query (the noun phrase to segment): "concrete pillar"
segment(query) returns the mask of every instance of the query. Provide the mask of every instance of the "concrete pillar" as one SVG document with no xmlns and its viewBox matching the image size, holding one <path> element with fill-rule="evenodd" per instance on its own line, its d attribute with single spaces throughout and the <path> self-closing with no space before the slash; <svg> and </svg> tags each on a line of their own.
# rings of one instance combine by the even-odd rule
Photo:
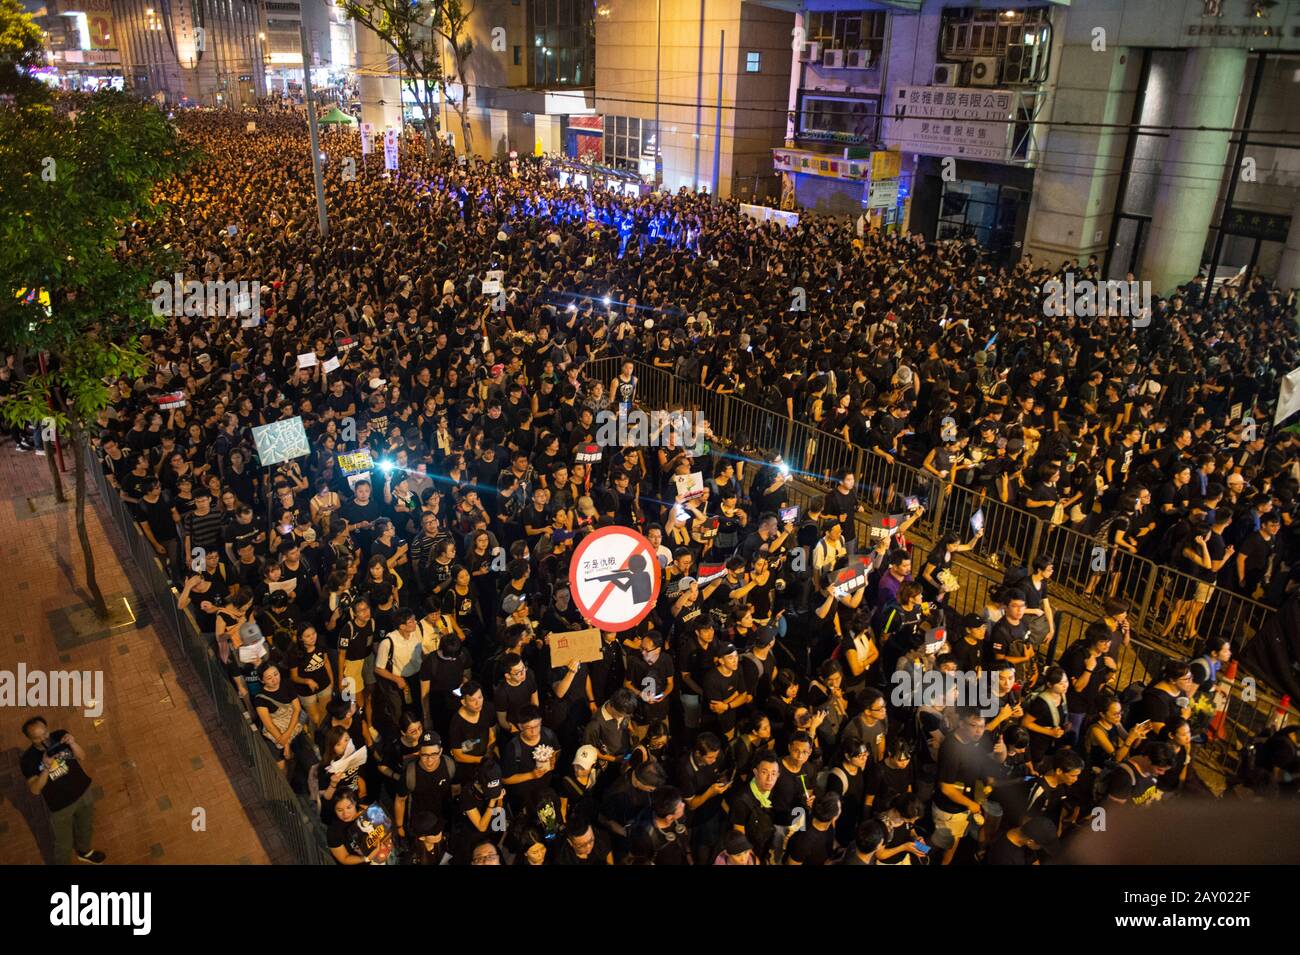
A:
<svg viewBox="0 0 1300 955">
<path fill-rule="evenodd" d="M 1058 59 L 1060 67 L 1051 110 L 1052 117 L 1097 125 L 1042 128 L 1048 157 L 1068 157 L 1068 161 L 1048 161 L 1035 174 L 1034 189 L 1023 251 L 1055 266 L 1064 259 L 1085 261 L 1090 254 L 1104 255 L 1123 159 L 1127 128 L 1120 128 L 1130 120 L 1141 60 L 1127 47 L 1110 47 L 1104 51 L 1093 51 L 1088 44 L 1062 46 Z"/>
<path fill-rule="evenodd" d="M 1300 199 L 1291 212 L 1291 222 L 1275 279 L 1277 285 L 1284 293 L 1292 289 L 1300 289 Z"/>
<path fill-rule="evenodd" d="M 381 131 L 387 127 L 402 128 L 401 94 L 399 80 L 395 77 L 359 75 L 358 87 L 361 104 L 360 121 L 372 123 L 377 131 Z M 359 24 L 355 24 L 357 69 L 385 71 L 389 65 L 389 50 L 375 33 Z"/>
<path fill-rule="evenodd" d="M 1198 48 L 1188 51 L 1180 79 L 1174 125 L 1182 128 L 1172 131 L 1165 149 L 1140 280 L 1149 281 L 1156 294 L 1166 294 L 1197 274 L 1227 161 L 1231 132 L 1202 130 L 1195 127 L 1229 128 L 1234 124 L 1245 77 L 1246 49 Z"/>
</svg>

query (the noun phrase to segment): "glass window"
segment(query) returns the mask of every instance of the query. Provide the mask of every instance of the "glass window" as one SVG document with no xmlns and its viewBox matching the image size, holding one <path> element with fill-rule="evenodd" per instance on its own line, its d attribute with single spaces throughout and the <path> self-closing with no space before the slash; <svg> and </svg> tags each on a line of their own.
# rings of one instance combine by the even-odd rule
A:
<svg viewBox="0 0 1300 955">
<path fill-rule="evenodd" d="M 529 13 L 534 42 L 531 52 L 533 83 L 539 86 L 592 84 L 591 65 L 594 61 L 594 4 L 589 0 L 530 0 Z"/>
<path fill-rule="evenodd" d="M 871 63 L 878 63 L 883 51 L 883 43 L 887 14 L 883 12 L 860 10 L 808 14 L 805 20 L 807 41 L 820 43 L 823 50 L 845 50 L 868 49 L 872 52 Z"/>
<path fill-rule="evenodd" d="M 746 72 L 753 73 L 758 73 L 761 69 L 761 53 L 758 51 L 748 51 L 746 55 Z"/>
<path fill-rule="evenodd" d="M 1046 77 L 1048 65 L 1047 51 L 1051 40 L 1049 7 L 1037 7 L 1015 10 L 980 9 L 965 7 L 944 9 L 940 48 L 941 57 L 951 60 L 967 59 L 977 56 L 992 56 L 1007 57 L 1009 48 L 1017 48 L 1018 63 L 1014 83 L 1039 83 Z"/>
<path fill-rule="evenodd" d="M 850 98 L 805 94 L 802 100 L 797 137 L 810 140 L 855 143 L 869 143 L 877 140 L 879 127 L 879 97 Z"/>
</svg>

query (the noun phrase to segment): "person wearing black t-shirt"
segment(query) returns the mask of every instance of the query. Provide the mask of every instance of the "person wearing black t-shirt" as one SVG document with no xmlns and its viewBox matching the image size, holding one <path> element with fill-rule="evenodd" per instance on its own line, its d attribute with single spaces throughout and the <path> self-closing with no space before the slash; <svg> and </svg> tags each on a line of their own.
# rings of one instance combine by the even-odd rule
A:
<svg viewBox="0 0 1300 955">
<path fill-rule="evenodd" d="M 503 780 L 511 807 L 518 813 L 536 805 L 543 791 L 554 788 L 553 782 L 560 749 L 558 737 L 551 729 L 543 727 L 541 710 L 536 705 L 526 705 L 519 713 L 519 732 L 502 748 L 501 765 Z"/>
<path fill-rule="evenodd" d="M 471 654 L 465 648 L 460 638 L 453 633 L 443 636 L 435 652 L 425 655 L 421 663 L 420 681 L 430 684 L 426 702 L 429 709 L 428 718 L 435 730 L 443 735 L 448 731 L 451 717 L 458 706 L 458 701 L 454 693 L 469 676 L 472 664 Z"/>
<path fill-rule="evenodd" d="M 391 834 L 385 826 L 377 826 L 365 813 L 353 793 L 345 792 L 336 799 L 334 807 L 336 819 L 327 829 L 327 845 L 336 862 L 343 865 L 382 865 L 393 859 Z"/>
<path fill-rule="evenodd" d="M 949 652 L 957 664 L 957 670 L 972 673 L 983 668 L 985 653 L 983 644 L 987 633 L 985 621 L 978 614 L 972 614 L 965 617 L 962 622 L 963 635 L 961 639 L 951 644 Z"/>
<path fill-rule="evenodd" d="M 825 514 L 837 520 L 845 527 L 853 527 L 852 518 L 856 512 L 858 500 L 855 484 L 856 478 L 852 469 L 847 469 L 841 473 L 840 480 L 836 487 L 825 495 Z"/>
<path fill-rule="evenodd" d="M 1036 865 L 1039 861 L 1039 854 L 1054 852 L 1059 842 L 1055 827 L 1050 821 L 1040 816 L 1028 818 L 1020 827 L 1004 832 L 989 849 L 986 861 L 988 865 Z"/>
<path fill-rule="evenodd" d="M 932 806 L 932 811 L 936 832 L 946 830 L 950 837 L 942 861 L 945 865 L 950 864 L 960 841 L 972 821 L 979 825 L 984 821 L 981 814 L 983 797 L 987 790 L 985 783 L 991 775 L 988 755 L 980 744 L 985 728 L 985 718 L 976 707 L 958 707 L 958 727 L 943 740 L 939 748 L 936 783 Z"/>
<path fill-rule="evenodd" d="M 733 829 L 744 834 L 749 840 L 760 862 L 766 864 L 770 862 L 776 833 L 776 825 L 773 813 L 772 794 L 782 772 L 780 759 L 769 751 L 759 754 L 754 763 L 753 778 L 746 784 L 742 784 L 738 793 L 728 794 L 729 820 Z"/>
<path fill-rule="evenodd" d="M 436 733 L 426 732 L 420 738 L 418 756 L 403 767 L 398 777 L 397 793 L 394 805 L 395 824 L 399 837 L 405 837 L 408 822 L 424 812 L 430 812 L 446 825 L 450 820 L 453 806 L 452 785 L 455 764 L 444 756 L 441 738 Z"/>
<path fill-rule="evenodd" d="M 85 753 L 72 735 L 65 730 L 50 731 L 44 718 L 37 716 L 28 720 L 22 727 L 24 735 L 31 745 L 20 757 L 20 768 L 31 792 L 42 797 L 49 812 L 53 839 L 52 863 L 58 865 L 70 864 L 74 850 L 79 861 L 102 864 L 106 854 L 93 848 L 94 807 L 89 792 L 91 781 L 83 767 Z"/>
<path fill-rule="evenodd" d="M 352 530 L 352 537 L 355 544 L 368 557 L 370 544 L 373 539 L 373 524 L 383 516 L 383 511 L 379 502 L 374 499 L 370 480 L 361 480 L 354 486 L 352 499 L 344 503 L 339 510 L 339 514 Z"/>
<path fill-rule="evenodd" d="M 503 656 L 503 680 L 495 686 L 493 700 L 498 720 L 498 730 L 503 735 L 517 733 L 525 708 L 539 706 L 539 698 L 537 682 L 531 670 L 517 653 L 509 652 Z"/>
<path fill-rule="evenodd" d="M 1162 670 L 1161 679 L 1147 689 L 1135 709 L 1135 719 L 1139 722 L 1149 722 L 1160 727 L 1169 725 L 1176 719 L 1190 716 L 1190 699 L 1195 695 L 1195 687 L 1188 664 L 1170 660 Z"/>
<path fill-rule="evenodd" d="M 1162 794 L 1158 784 L 1159 777 L 1171 769 L 1175 764 L 1174 748 L 1164 741 L 1145 740 L 1136 752 L 1109 771 L 1105 780 L 1106 797 L 1112 803 L 1148 806 L 1160 800 Z"/>
<path fill-rule="evenodd" d="M 788 842 L 784 861 L 786 865 L 825 865 L 830 863 L 835 851 L 835 823 L 841 812 L 841 800 L 837 794 L 829 792 L 815 798 L 808 817 L 811 821 L 804 828 L 794 834 Z"/>
<path fill-rule="evenodd" d="M 750 701 L 744 689 L 744 680 L 739 671 L 739 653 L 734 645 L 727 643 L 718 647 L 713 667 L 706 672 L 701 679 L 703 714 L 703 725 L 730 739 L 734 732 L 738 710 Z"/>
<path fill-rule="evenodd" d="M 1062 656 L 1060 664 L 1070 681 L 1067 691 L 1067 707 L 1071 729 L 1078 740 L 1086 716 L 1097 712 L 1099 695 L 1107 686 L 1118 667 L 1109 655 L 1112 639 L 1111 631 L 1100 621 L 1089 626 L 1083 639 L 1070 646 Z"/>
<path fill-rule="evenodd" d="M 658 787 L 652 794 L 649 812 L 631 829 L 629 842 L 632 855 L 658 866 L 691 864 L 691 838 L 689 829 L 682 821 L 686 811 L 686 802 L 681 791 L 671 784 Z"/>
<path fill-rule="evenodd" d="M 613 860 L 608 837 L 603 831 L 579 815 L 573 815 L 565 826 L 563 843 L 558 848 L 554 864 L 559 865 L 613 865 Z"/>
</svg>

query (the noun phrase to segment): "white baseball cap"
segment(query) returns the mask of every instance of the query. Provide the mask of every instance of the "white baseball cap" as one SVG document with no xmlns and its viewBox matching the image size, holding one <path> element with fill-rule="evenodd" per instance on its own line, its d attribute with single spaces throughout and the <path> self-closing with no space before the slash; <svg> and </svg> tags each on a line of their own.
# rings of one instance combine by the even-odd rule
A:
<svg viewBox="0 0 1300 955">
<path fill-rule="evenodd" d="M 575 754 L 573 761 L 573 765 L 586 771 L 592 769 L 596 764 L 598 760 L 598 752 L 595 746 L 588 744 L 580 747 Z"/>
</svg>

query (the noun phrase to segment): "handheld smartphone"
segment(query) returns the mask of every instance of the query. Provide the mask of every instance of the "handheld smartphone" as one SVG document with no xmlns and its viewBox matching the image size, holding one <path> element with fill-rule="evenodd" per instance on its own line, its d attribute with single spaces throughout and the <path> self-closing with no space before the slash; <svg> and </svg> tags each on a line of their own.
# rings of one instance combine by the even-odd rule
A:
<svg viewBox="0 0 1300 955">
<path fill-rule="evenodd" d="M 782 508 L 780 512 L 780 518 L 783 523 L 792 523 L 798 519 L 799 513 L 799 506 L 795 505 L 788 507 Z"/>
<path fill-rule="evenodd" d="M 919 840 L 917 840 L 912 844 L 924 855 L 928 855 L 932 848 Z"/>
<path fill-rule="evenodd" d="M 913 511 L 920 507 L 920 503 L 919 498 L 914 496 L 904 497 L 904 507 L 908 512 Z"/>
</svg>

